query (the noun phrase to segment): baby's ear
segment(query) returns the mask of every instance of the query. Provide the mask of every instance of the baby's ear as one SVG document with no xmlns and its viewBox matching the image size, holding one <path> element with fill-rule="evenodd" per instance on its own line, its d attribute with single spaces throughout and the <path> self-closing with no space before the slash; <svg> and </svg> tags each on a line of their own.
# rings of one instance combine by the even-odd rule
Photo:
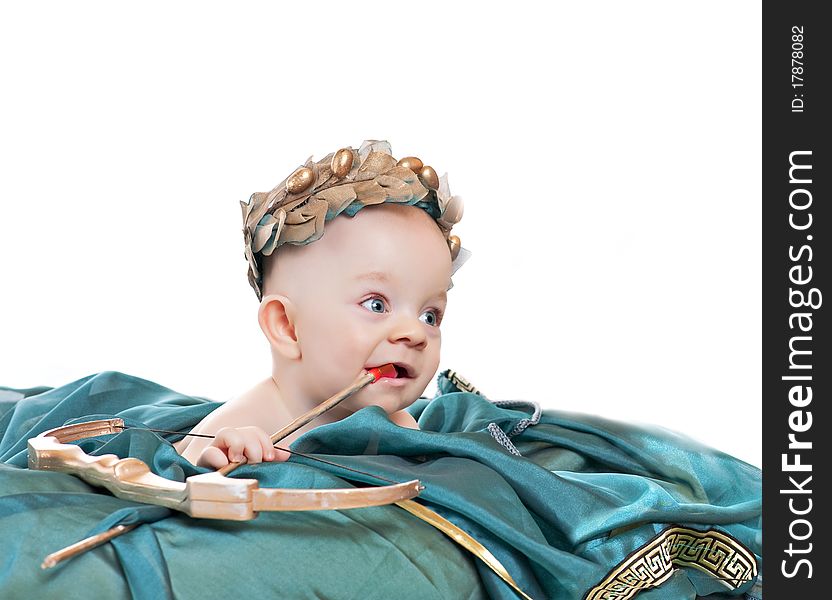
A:
<svg viewBox="0 0 832 600">
<path fill-rule="evenodd" d="M 295 308 L 291 300 L 287 297 L 275 294 L 263 296 L 258 313 L 258 321 L 271 346 L 287 359 L 298 359 L 301 355 L 295 329 Z"/>
</svg>

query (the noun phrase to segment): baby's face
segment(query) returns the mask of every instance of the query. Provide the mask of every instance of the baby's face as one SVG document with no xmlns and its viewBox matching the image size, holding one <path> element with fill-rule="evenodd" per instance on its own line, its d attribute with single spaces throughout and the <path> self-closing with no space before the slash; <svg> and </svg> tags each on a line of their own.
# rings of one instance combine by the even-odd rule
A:
<svg viewBox="0 0 832 600">
<path fill-rule="evenodd" d="M 370 405 L 378 405 L 391 414 L 408 406 L 420 396 L 436 372 L 439 364 L 441 340 L 440 324 L 446 305 L 451 273 L 451 260 L 447 242 L 432 218 L 420 208 L 386 204 L 362 209 L 353 217 L 339 216 L 327 224 L 323 237 L 307 246 L 282 248 L 270 276 L 275 278 L 274 290 L 289 297 L 295 308 L 295 331 L 301 355 L 290 372 L 299 379 L 291 387 L 304 390 L 308 398 L 321 402 L 347 385 L 364 369 L 394 362 L 406 369 L 408 376 L 382 380 L 365 388 L 341 404 L 351 412 Z"/>
</svg>

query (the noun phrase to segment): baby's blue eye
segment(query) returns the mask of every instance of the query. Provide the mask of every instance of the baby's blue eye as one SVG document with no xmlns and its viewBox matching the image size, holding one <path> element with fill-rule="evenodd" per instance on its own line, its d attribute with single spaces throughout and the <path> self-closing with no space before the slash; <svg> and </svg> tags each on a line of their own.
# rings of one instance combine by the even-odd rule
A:
<svg viewBox="0 0 832 600">
<path fill-rule="evenodd" d="M 381 313 L 385 312 L 385 304 L 382 299 L 377 297 L 373 297 L 368 299 L 360 304 L 372 312 Z"/>
<path fill-rule="evenodd" d="M 433 326 L 438 326 L 439 316 L 435 310 L 430 310 L 423 312 L 419 319 L 427 324 Z"/>
</svg>

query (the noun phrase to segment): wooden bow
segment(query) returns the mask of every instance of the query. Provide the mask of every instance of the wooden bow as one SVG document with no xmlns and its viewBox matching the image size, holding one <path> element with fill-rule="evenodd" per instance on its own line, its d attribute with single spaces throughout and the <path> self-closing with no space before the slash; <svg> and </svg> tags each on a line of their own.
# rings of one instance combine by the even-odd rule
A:
<svg viewBox="0 0 832 600">
<path fill-rule="evenodd" d="M 112 454 L 89 456 L 79 446 L 68 443 L 90 437 L 120 433 L 124 427 L 124 421 L 120 417 L 60 427 L 47 431 L 28 441 L 28 463 L 30 469 L 58 471 L 75 475 L 89 483 L 110 490 L 115 496 L 126 500 L 162 506 L 183 512 L 192 517 L 243 521 L 253 519 L 261 511 L 291 511 L 344 509 L 385 505 L 415 497 L 422 488 L 418 480 L 384 486 L 360 488 L 308 489 L 260 488 L 258 480 L 230 478 L 218 472 L 194 475 L 181 482 L 170 480 L 153 473 L 145 462 L 136 458 L 120 458 Z"/>
<path fill-rule="evenodd" d="M 246 462 L 231 462 L 217 471 L 189 477 L 185 482 L 172 481 L 154 474 L 144 462 L 135 458 L 120 458 L 114 455 L 89 456 L 80 447 L 67 443 L 93 436 L 120 433 L 125 427 L 122 419 L 114 418 L 60 427 L 44 432 L 28 441 L 28 462 L 31 469 L 62 471 L 75 475 L 90 483 L 109 489 L 116 497 L 178 510 L 194 517 L 234 520 L 251 520 L 261 511 L 289 511 L 358 508 L 409 501 L 423 489 L 418 480 L 378 487 L 335 489 L 293 489 L 259 488 L 259 481 L 251 479 L 230 479 L 225 476 Z M 391 363 L 361 372 L 351 384 L 296 419 L 271 436 L 271 443 L 275 444 L 366 386 L 384 377 L 396 377 L 396 369 Z M 51 568 L 60 562 L 93 548 L 133 529 L 135 525 L 116 525 L 107 531 L 89 537 L 46 557 L 41 568 Z"/>
</svg>

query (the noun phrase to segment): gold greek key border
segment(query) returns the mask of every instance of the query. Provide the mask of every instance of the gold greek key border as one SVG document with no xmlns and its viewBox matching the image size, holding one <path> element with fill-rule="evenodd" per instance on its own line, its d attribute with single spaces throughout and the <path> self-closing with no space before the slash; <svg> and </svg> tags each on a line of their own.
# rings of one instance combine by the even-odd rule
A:
<svg viewBox="0 0 832 600">
<path fill-rule="evenodd" d="M 461 391 L 466 392 L 470 392 L 475 394 L 482 395 L 482 393 L 466 379 L 453 370 L 448 370 L 447 377 L 451 382 L 455 386 Z"/>
<path fill-rule="evenodd" d="M 629 600 L 645 589 L 657 587 L 671 576 L 676 567 L 692 567 L 716 577 L 732 590 L 753 579 L 757 574 L 757 564 L 754 554 L 741 543 L 730 535 L 712 529 L 701 531 L 679 526 L 671 526 L 660 533 L 646 544 L 631 554 L 615 567 L 610 572 L 601 582 L 586 593 L 583 600 Z"/>
</svg>

